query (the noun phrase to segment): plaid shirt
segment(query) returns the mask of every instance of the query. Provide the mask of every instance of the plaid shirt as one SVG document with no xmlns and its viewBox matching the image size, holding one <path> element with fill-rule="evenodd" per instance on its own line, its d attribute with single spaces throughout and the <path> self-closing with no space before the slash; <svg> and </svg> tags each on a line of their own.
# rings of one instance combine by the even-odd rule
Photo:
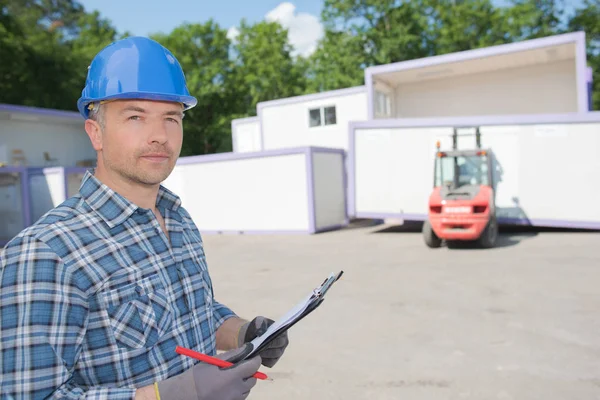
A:
<svg viewBox="0 0 600 400">
<path fill-rule="evenodd" d="M 51 211 L 10 241 L 0 255 L 0 398 L 90 398 L 131 399 L 139 388 L 181 373 L 193 365 L 195 360 L 175 353 L 176 344 L 213 356 L 216 352 L 215 332 L 226 319 L 234 315 L 230 309 L 215 301 L 200 234 L 194 223 L 177 196 L 161 186 L 156 204 L 164 218 L 170 237 L 170 244 L 151 210 L 138 207 L 104 185 L 88 172 L 84 177 L 79 193 Z"/>
</svg>

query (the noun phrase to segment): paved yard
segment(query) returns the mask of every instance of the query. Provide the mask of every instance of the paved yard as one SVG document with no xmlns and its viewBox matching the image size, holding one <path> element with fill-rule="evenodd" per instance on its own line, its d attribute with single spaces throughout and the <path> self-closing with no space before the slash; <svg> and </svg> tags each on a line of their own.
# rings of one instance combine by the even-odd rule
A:
<svg viewBox="0 0 600 400">
<path fill-rule="evenodd" d="M 277 318 L 304 297 L 330 273 L 343 269 L 346 274 L 331 290 L 322 306 L 290 331 L 290 346 L 284 358 L 273 369 L 261 368 L 274 380 L 258 382 L 250 397 L 254 399 L 320 400 L 331 399 L 571 399 L 600 399 L 600 233 L 516 232 L 502 234 L 500 247 L 490 250 L 464 249 L 426 249 L 419 233 L 388 230 L 379 225 L 309 236 L 204 236 L 216 297 L 244 316 L 265 315 Z"/>
</svg>

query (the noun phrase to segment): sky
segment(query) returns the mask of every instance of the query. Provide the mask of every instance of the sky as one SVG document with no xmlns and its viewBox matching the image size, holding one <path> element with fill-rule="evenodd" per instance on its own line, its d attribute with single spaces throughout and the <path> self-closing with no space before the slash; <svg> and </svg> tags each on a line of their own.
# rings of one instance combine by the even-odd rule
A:
<svg viewBox="0 0 600 400">
<path fill-rule="evenodd" d="M 235 36 L 236 28 L 244 17 L 250 24 L 263 20 L 276 20 L 289 30 L 290 43 L 295 47 L 296 53 L 307 55 L 314 51 L 316 43 L 323 33 L 320 18 L 323 0 L 296 0 L 292 2 L 287 2 L 280 0 L 170 0 L 166 1 L 130 0 L 78 0 L 84 6 L 87 11 L 98 10 L 103 17 L 109 19 L 119 32 L 128 31 L 135 35 L 145 36 L 157 32 L 168 33 L 177 26 L 185 22 L 192 22 L 203 23 L 212 18 L 222 27 L 227 30 L 231 39 Z"/>
<path fill-rule="evenodd" d="M 110 19 L 119 32 L 128 31 L 135 35 L 147 36 L 156 32 L 168 33 L 184 22 L 194 22 L 203 23 L 212 18 L 222 27 L 228 30 L 228 36 L 233 39 L 240 21 L 244 18 L 250 23 L 266 20 L 277 21 L 289 30 L 289 40 L 295 49 L 294 53 L 306 56 L 313 52 L 319 39 L 324 33 L 320 21 L 323 0 L 295 0 L 291 1 L 273 0 L 170 0 L 166 1 L 132 0 L 78 0 L 89 11 L 98 10 L 104 18 Z M 577 6 L 584 0 L 565 0 L 566 4 Z M 507 0 L 495 0 L 496 4 L 502 5 Z"/>
</svg>

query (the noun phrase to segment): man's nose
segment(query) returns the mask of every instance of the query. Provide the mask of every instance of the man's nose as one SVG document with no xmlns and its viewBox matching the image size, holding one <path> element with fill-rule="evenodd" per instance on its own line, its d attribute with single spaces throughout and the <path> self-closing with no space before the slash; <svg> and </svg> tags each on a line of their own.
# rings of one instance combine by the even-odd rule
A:
<svg viewBox="0 0 600 400">
<path fill-rule="evenodd" d="M 151 125 L 151 131 L 149 137 L 149 143 L 154 143 L 165 144 L 168 139 L 168 133 L 164 123 L 162 119 L 157 121 L 153 121 Z"/>
</svg>

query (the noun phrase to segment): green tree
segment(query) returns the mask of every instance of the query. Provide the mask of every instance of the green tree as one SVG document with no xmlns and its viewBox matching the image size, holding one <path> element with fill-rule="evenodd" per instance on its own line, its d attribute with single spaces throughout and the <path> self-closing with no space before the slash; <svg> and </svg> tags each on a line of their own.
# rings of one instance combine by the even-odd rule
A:
<svg viewBox="0 0 600 400">
<path fill-rule="evenodd" d="M 296 63 L 292 53 L 293 49 L 288 40 L 288 31 L 279 24 L 274 22 L 261 22 L 251 25 L 242 20 L 232 51 L 235 68 L 235 76 L 232 82 L 241 115 L 256 115 L 256 106 L 258 102 L 297 95 L 304 93 L 307 85 L 305 74 L 306 64 L 302 62 Z"/>
<path fill-rule="evenodd" d="M 575 31 L 585 31 L 586 35 L 588 65 L 593 69 L 592 96 L 592 106 L 593 110 L 600 110 L 600 0 L 584 0 L 584 4 L 580 9 L 576 10 L 575 15 L 569 20 L 569 29 Z"/>
<path fill-rule="evenodd" d="M 500 9 L 502 17 L 499 21 L 500 25 L 498 27 L 505 35 L 506 40 L 514 42 L 524 40 L 543 37 L 563 32 L 561 28 L 561 21 L 565 15 L 565 9 L 563 1 L 551 0 L 512 0 L 509 5 Z"/>
<path fill-rule="evenodd" d="M 346 32 L 327 30 L 314 53 L 308 59 L 297 62 L 304 62 L 308 81 L 307 92 L 311 93 L 362 85 L 364 82 L 364 74 L 362 69 L 367 62 L 367 55 L 364 49 L 363 40 Z"/>
<path fill-rule="evenodd" d="M 425 0 L 419 6 L 426 14 L 429 22 L 427 26 L 428 55 L 438 55 L 484 47 L 506 43 L 511 41 L 510 37 L 506 35 L 502 28 L 504 17 L 502 10 L 494 7 L 491 0 Z"/>
<path fill-rule="evenodd" d="M 180 62 L 184 71 L 190 93 L 198 99 L 198 105 L 187 112 L 184 121 L 185 136 L 182 151 L 182 156 L 228 151 L 231 149 L 230 116 L 236 113 L 236 103 L 232 97 L 233 92 L 229 85 L 232 75 L 232 63 L 229 57 L 230 42 L 227 36 L 227 32 L 212 20 L 202 24 L 185 24 L 181 25 L 168 34 L 156 34 L 151 37 L 168 48 Z"/>
<path fill-rule="evenodd" d="M 70 110 L 74 110 L 78 98 L 85 82 L 87 66 L 96 52 L 115 38 L 116 32 L 107 20 L 101 20 L 98 13 L 87 14 L 78 2 L 71 0 L 3 0 L 0 24 L 0 53 L 2 61 L 0 68 L 0 101 L 15 104 Z"/>
</svg>

